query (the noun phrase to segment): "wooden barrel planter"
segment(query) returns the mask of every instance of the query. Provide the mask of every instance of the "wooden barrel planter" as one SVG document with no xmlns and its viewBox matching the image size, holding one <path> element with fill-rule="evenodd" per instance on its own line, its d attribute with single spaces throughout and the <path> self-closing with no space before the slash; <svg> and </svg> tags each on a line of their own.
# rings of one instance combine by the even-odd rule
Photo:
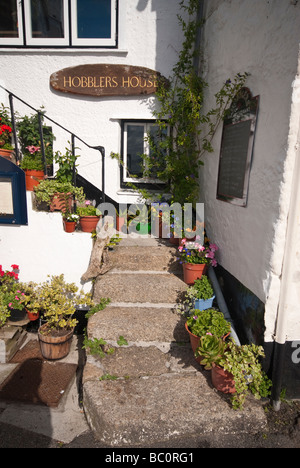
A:
<svg viewBox="0 0 300 468">
<path fill-rule="evenodd" d="M 38 335 L 39 341 L 42 354 L 45 359 L 52 360 L 57 360 L 61 359 L 65 357 L 69 354 L 72 340 L 74 332 L 74 329 L 70 330 L 65 330 L 63 334 L 59 332 L 56 334 L 47 332 L 47 328 L 48 324 L 46 323 L 39 328 Z"/>
</svg>

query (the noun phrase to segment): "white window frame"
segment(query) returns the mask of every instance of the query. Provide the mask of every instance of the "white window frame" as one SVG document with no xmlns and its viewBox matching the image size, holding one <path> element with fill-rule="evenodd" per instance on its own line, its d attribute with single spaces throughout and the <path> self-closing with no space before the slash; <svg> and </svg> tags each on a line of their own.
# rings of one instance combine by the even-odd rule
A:
<svg viewBox="0 0 300 468">
<path fill-rule="evenodd" d="M 128 175 L 127 162 L 127 128 L 129 125 L 144 126 L 144 154 L 149 154 L 150 149 L 148 141 L 146 139 L 148 133 L 151 126 L 159 126 L 155 121 L 131 121 L 127 120 L 129 121 L 124 122 L 123 137 L 123 166 L 124 164 L 123 173 L 123 182 L 144 183 L 153 183 L 157 184 L 159 183 L 163 184 L 164 182 L 158 179 L 154 178 L 145 177 L 141 178 L 136 177 L 132 178 Z M 170 130 L 168 126 L 168 135 Z"/>
<path fill-rule="evenodd" d="M 69 46 L 69 15 L 68 0 L 63 0 L 64 27 L 64 38 L 33 38 L 32 35 L 31 10 L 31 0 L 24 0 L 25 25 L 26 37 L 26 45 L 31 46 Z"/>
<path fill-rule="evenodd" d="M 23 45 L 23 31 L 22 10 L 22 6 L 20 1 L 16 0 L 17 12 L 18 29 L 18 33 L 19 33 L 17 38 L 0 38 L 0 44 L 3 45 Z"/>
<path fill-rule="evenodd" d="M 116 46 L 116 37 L 117 9 L 116 5 L 117 5 L 115 0 L 111 0 L 111 38 L 98 38 L 100 39 L 92 38 L 78 38 L 77 19 L 77 1 L 73 1 L 71 8 L 71 19 L 72 41 L 72 45 L 75 46 Z"/>
<path fill-rule="evenodd" d="M 63 0 L 64 26 L 64 38 L 40 38 L 32 37 L 31 4 L 31 0 L 23 0 L 24 12 L 24 25 L 23 21 L 22 0 L 16 0 L 18 23 L 18 38 L 0 38 L 0 46 L 16 46 L 45 47 L 49 48 L 58 46 L 71 48 L 80 47 L 99 47 L 103 48 L 108 47 L 120 47 L 120 43 L 117 45 L 117 8 L 118 0 L 111 0 L 111 38 L 105 38 L 93 39 L 85 38 L 78 38 L 77 29 L 77 2 L 74 0 L 71 1 L 71 7 L 69 12 L 69 0 Z M 119 17 L 124 16 L 125 6 L 126 0 L 121 0 L 119 10 Z M 122 25 L 119 41 L 124 42 L 124 33 Z M 25 29 L 25 44 L 24 41 L 24 27 Z M 70 35 L 70 23 L 71 25 L 71 38 Z"/>
</svg>

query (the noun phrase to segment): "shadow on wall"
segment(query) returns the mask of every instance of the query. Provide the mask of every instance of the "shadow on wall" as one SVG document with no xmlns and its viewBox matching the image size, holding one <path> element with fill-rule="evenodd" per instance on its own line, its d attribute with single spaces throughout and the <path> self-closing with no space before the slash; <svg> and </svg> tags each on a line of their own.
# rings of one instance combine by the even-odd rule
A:
<svg viewBox="0 0 300 468">
<path fill-rule="evenodd" d="M 232 275 L 219 265 L 216 269 L 216 274 L 222 290 L 222 292 L 235 325 L 239 337 L 240 337 L 242 344 L 252 342 L 258 345 L 264 345 L 264 334 L 265 328 L 264 321 L 265 307 L 263 302 Z"/>
</svg>

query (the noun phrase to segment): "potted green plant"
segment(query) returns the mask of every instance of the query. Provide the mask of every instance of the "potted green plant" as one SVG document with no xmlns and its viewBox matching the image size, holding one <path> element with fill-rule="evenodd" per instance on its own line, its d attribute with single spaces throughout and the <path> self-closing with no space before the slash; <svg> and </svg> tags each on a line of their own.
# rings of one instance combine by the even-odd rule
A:
<svg viewBox="0 0 300 468">
<path fill-rule="evenodd" d="M 45 112 L 42 107 L 37 113 L 30 116 L 25 115 L 21 117 L 17 115 L 17 121 L 18 139 L 19 139 L 22 156 L 20 167 L 25 171 L 26 177 L 26 189 L 32 191 L 34 186 L 38 185 L 39 181 L 45 177 L 45 167 L 41 150 L 41 140 L 39 120 L 39 114 L 42 115 L 42 121 Z M 53 142 L 55 138 L 52 131 L 51 127 L 43 125 L 42 127 L 43 133 L 43 138 L 45 157 L 47 168 L 51 167 L 53 163 Z"/>
<path fill-rule="evenodd" d="M 79 215 L 75 214 L 77 213 L 64 212 L 62 213 L 63 219 L 64 230 L 69 233 L 74 232 L 76 228 L 76 226 L 79 220 Z"/>
<path fill-rule="evenodd" d="M 5 107 L 3 103 L 1 104 L 2 108 L 0 110 L 0 156 L 10 160 L 12 159 L 13 148 L 12 143 L 12 123 L 9 114 L 8 108 Z"/>
<path fill-rule="evenodd" d="M 185 327 L 189 335 L 191 346 L 194 354 L 199 345 L 200 338 L 208 333 L 209 333 L 225 340 L 225 338 L 229 335 L 231 331 L 231 327 L 230 323 L 225 318 L 222 312 L 213 308 L 212 308 L 202 311 L 195 310 L 193 315 L 186 319 Z M 200 362 L 201 360 L 198 356 L 196 361 Z"/>
<path fill-rule="evenodd" d="M 101 216 L 101 214 L 100 210 L 96 208 L 90 200 L 85 200 L 85 201 L 82 205 L 77 207 L 77 213 L 80 217 L 79 222 L 80 222 L 81 230 L 84 232 L 93 232 L 96 228 Z"/>
<path fill-rule="evenodd" d="M 189 286 L 186 292 L 186 296 L 185 303 L 191 308 L 199 310 L 205 310 L 211 308 L 215 297 L 213 288 L 212 284 L 210 280 L 206 275 L 202 275 L 201 279 L 196 279 L 193 285 Z"/>
<path fill-rule="evenodd" d="M 77 321 L 73 316 L 76 310 L 80 305 L 89 306 L 94 306 L 90 293 L 78 292 L 78 287 L 73 283 L 66 283 L 63 274 L 58 276 L 52 276 L 46 281 L 40 284 L 36 285 L 34 292 L 28 305 L 28 308 L 31 312 L 40 313 L 45 321 L 38 330 L 38 336 L 42 353 L 44 358 L 53 360 L 60 359 L 66 356 L 69 352 L 74 331 Z"/>
<path fill-rule="evenodd" d="M 217 266 L 217 262 L 215 258 L 215 253 L 218 249 L 217 245 L 212 243 L 207 243 L 201 244 L 197 241 L 199 236 L 197 236 L 195 241 L 189 241 L 185 239 L 182 239 L 181 244 L 178 248 L 180 258 L 183 266 L 184 280 L 187 284 L 192 285 L 196 279 L 201 278 L 202 275 L 206 273 L 208 265 Z"/>
<path fill-rule="evenodd" d="M 198 351 L 200 354 L 206 351 L 206 361 L 212 368 L 211 376 L 214 387 L 221 392 L 232 394 L 232 407 L 235 409 L 243 409 L 246 398 L 249 393 L 253 394 L 256 399 L 268 396 L 270 392 L 271 382 L 263 370 L 261 363 L 261 359 L 265 357 L 263 347 L 253 344 L 238 345 L 232 340 L 224 344 L 219 343 L 219 351 L 217 351 L 217 344 L 212 345 L 211 351 L 208 351 L 208 345 L 204 346 L 202 341 Z"/>
<path fill-rule="evenodd" d="M 68 182 L 62 182 L 56 179 L 44 179 L 38 186 L 34 187 L 34 191 L 36 199 L 38 203 L 45 202 L 49 207 L 51 212 L 58 209 L 63 212 L 67 210 L 67 211 L 71 211 L 72 207 L 72 196 L 76 201 L 81 202 L 85 199 L 84 193 L 82 187 L 75 187 L 72 183 Z"/>
<path fill-rule="evenodd" d="M 12 270 L 3 270 L 0 264 L 0 287 L 2 310 L 4 314 L 2 318 L 5 316 L 11 320 L 9 321 L 17 322 L 23 320 L 26 316 L 26 306 L 28 301 L 28 297 L 22 286 L 18 280 L 18 265 L 12 265 Z"/>
</svg>

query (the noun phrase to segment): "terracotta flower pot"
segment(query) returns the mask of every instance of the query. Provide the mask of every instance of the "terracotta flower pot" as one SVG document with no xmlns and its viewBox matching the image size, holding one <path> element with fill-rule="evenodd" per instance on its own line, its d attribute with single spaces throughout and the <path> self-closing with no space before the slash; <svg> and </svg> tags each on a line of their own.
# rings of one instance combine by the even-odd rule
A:
<svg viewBox="0 0 300 468">
<path fill-rule="evenodd" d="M 27 312 L 27 316 L 30 321 L 36 321 L 39 317 L 39 312 L 35 313 L 30 312 L 27 308 L 26 310 Z"/>
<path fill-rule="evenodd" d="M 196 279 L 200 279 L 206 272 L 207 270 L 207 264 L 201 264 L 183 263 L 184 282 L 189 285 L 193 285 Z"/>
<path fill-rule="evenodd" d="M 91 232 L 94 230 L 95 230 L 100 218 L 99 216 L 84 216 L 80 217 L 80 222 L 81 230 L 84 232 Z"/>
<path fill-rule="evenodd" d="M 200 341 L 200 337 L 193 334 L 189 329 L 187 323 L 185 323 L 185 327 L 189 335 L 190 341 L 190 342 L 194 355 L 196 350 L 199 346 Z M 195 357 L 196 361 L 200 364 L 201 364 L 201 357 Z"/>
<path fill-rule="evenodd" d="M 42 181 L 44 178 L 44 171 L 26 170 L 25 169 L 26 190 L 29 191 L 33 191 L 34 186 L 35 186 L 39 185 L 40 181 Z"/>
<path fill-rule="evenodd" d="M 13 157 L 13 155 L 14 151 L 12 150 L 4 149 L 0 147 L 0 156 L 5 157 L 3 158 L 10 160 L 8 161 L 12 161 Z"/>
<path fill-rule="evenodd" d="M 125 223 L 125 217 L 123 217 L 117 216 L 116 219 L 116 229 L 119 231 L 121 231 Z"/>
<path fill-rule="evenodd" d="M 56 210 L 64 212 L 68 209 L 70 212 L 72 208 L 72 194 L 70 193 L 55 193 L 52 198 L 51 200 L 50 207 L 50 211 L 54 211 Z"/>
<path fill-rule="evenodd" d="M 224 393 L 234 393 L 236 392 L 234 380 L 232 374 L 220 367 L 215 365 L 213 365 L 211 374 L 212 382 L 213 386 L 218 390 Z"/>
<path fill-rule="evenodd" d="M 63 220 L 64 228 L 65 232 L 71 233 L 75 231 L 76 225 L 77 223 L 75 222 Z"/>
</svg>

